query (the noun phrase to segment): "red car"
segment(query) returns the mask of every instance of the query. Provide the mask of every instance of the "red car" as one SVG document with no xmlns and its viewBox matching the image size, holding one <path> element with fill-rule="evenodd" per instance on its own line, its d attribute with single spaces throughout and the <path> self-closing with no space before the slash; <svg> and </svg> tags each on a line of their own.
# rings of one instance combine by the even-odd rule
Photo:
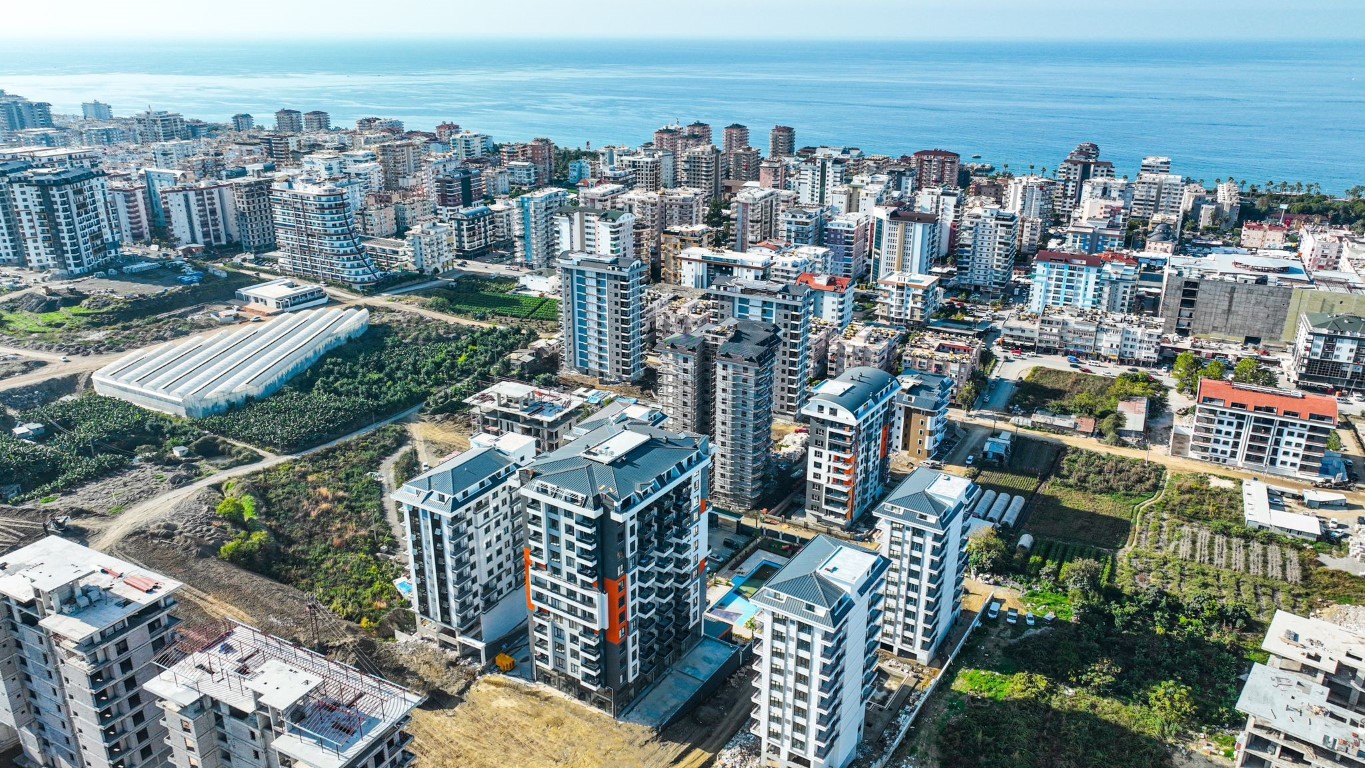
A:
<svg viewBox="0 0 1365 768">
<path fill-rule="evenodd" d="M 1087 367 L 1082 367 L 1078 370 L 1083 373 L 1089 374 L 1093 373 L 1092 369 L 1091 369 Z"/>
</svg>

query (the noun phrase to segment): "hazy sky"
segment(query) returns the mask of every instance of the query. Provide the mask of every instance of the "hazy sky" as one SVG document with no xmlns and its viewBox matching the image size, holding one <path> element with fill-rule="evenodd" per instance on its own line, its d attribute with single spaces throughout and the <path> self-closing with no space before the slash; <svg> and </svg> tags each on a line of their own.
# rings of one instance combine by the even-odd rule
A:
<svg viewBox="0 0 1365 768">
<path fill-rule="evenodd" d="M 683 0 L 674 3 L 649 0 L 382 0 L 65 0 L 57 4 L 15 1 L 3 12 L 0 39 L 145 38 L 188 37 L 206 38 L 541 37 L 666 37 L 774 40 L 807 38 L 938 39 L 1054 39 L 1075 41 L 1188 39 L 1365 38 L 1365 2 L 1358 0 L 844 0 Z"/>
</svg>

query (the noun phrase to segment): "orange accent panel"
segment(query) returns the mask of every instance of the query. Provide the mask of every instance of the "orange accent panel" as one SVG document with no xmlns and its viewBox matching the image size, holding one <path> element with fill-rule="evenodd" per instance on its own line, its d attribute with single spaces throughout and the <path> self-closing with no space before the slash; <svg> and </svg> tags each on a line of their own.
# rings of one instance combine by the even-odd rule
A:
<svg viewBox="0 0 1365 768">
<path fill-rule="evenodd" d="M 608 603 L 608 616 L 607 641 L 618 646 L 624 638 L 628 625 L 628 607 L 620 607 L 620 598 L 627 593 L 627 576 L 623 575 L 617 579 L 604 579 L 605 585 L 605 593 Z"/>
<path fill-rule="evenodd" d="M 532 599 L 532 592 L 531 575 L 532 565 L 530 548 L 526 547 L 524 551 L 525 575 L 526 599 L 528 612 L 534 613 L 536 609 Z"/>
<path fill-rule="evenodd" d="M 707 565 L 707 558 L 702 558 L 700 562 L 700 566 L 699 570 L 701 575 L 705 576 Z"/>
</svg>

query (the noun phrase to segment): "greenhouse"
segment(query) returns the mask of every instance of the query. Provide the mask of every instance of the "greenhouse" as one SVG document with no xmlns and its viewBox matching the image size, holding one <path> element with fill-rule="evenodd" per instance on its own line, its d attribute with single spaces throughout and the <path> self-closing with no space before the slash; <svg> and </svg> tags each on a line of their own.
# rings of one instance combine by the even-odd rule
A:
<svg viewBox="0 0 1365 768">
<path fill-rule="evenodd" d="M 132 353 L 97 372 L 92 380 L 97 393 L 177 416 L 197 418 L 222 412 L 236 405 L 270 395 L 328 351 L 364 333 L 369 326 L 367 309 L 321 309 L 305 310 L 272 319 Z"/>
</svg>

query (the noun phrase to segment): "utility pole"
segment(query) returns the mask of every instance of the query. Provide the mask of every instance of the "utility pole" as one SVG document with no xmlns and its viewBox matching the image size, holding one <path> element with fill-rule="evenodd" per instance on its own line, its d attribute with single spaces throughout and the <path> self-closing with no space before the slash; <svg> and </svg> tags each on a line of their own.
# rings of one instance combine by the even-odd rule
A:
<svg viewBox="0 0 1365 768">
<path fill-rule="evenodd" d="M 317 616 L 318 607 L 315 602 L 309 601 L 306 608 L 309 615 L 313 639 L 313 651 L 321 653 L 321 648 L 318 621 L 318 614 Z"/>
</svg>

